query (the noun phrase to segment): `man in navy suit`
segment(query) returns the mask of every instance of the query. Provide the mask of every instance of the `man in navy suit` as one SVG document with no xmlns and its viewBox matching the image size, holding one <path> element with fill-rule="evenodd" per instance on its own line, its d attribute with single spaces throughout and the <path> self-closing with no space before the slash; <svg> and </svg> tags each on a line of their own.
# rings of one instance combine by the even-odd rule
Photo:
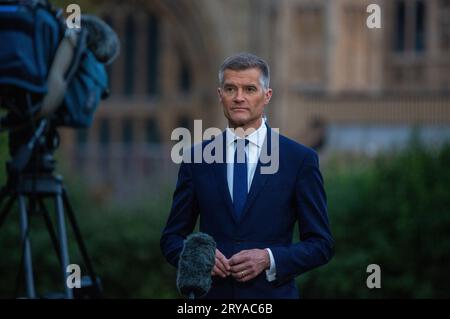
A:
<svg viewBox="0 0 450 319">
<path fill-rule="evenodd" d="M 198 146 L 203 150 L 213 141 L 222 141 L 223 161 L 192 163 L 186 160 L 181 164 L 170 214 L 161 238 L 161 249 L 168 262 L 177 267 L 184 240 L 193 230 L 199 217 L 199 230 L 212 236 L 217 244 L 212 286 L 206 298 L 299 298 L 294 277 L 326 263 L 332 258 L 334 245 L 328 222 L 326 199 L 317 154 L 311 149 L 281 135 L 267 125 L 263 116 L 265 107 L 271 99 L 272 91 L 269 87 L 269 67 L 265 61 L 252 54 L 242 53 L 226 58 L 220 69 L 218 95 L 229 127 L 216 139 L 207 141 Z M 300 241 L 293 244 L 293 230 L 298 223 Z M 273 169 L 264 171 L 267 157 L 269 153 Z"/>
</svg>

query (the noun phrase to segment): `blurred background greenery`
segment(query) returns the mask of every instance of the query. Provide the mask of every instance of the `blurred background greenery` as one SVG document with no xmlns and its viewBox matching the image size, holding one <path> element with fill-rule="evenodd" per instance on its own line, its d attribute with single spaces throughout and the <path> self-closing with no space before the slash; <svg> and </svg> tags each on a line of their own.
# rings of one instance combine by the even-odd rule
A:
<svg viewBox="0 0 450 319">
<path fill-rule="evenodd" d="M 332 229 L 336 242 L 336 255 L 327 266 L 319 268 L 299 277 L 299 287 L 304 298 L 411 298 L 450 297 L 450 278 L 447 273 L 450 268 L 450 195 L 450 144 L 438 149 L 429 149 L 417 142 L 413 142 L 402 152 L 381 154 L 373 159 L 344 160 L 341 156 L 330 159 L 322 169 L 324 173 Z M 160 232 L 166 220 L 171 203 L 172 185 L 162 189 L 160 194 L 134 201 L 101 203 L 94 201 L 86 191 L 82 181 L 73 176 L 66 176 L 70 193 L 85 240 L 96 270 L 101 278 L 105 297 L 116 298 L 178 298 L 175 283 L 175 271 L 162 257 L 159 247 Z M 56 256 L 53 251 L 43 222 L 38 215 L 31 218 L 31 237 L 37 288 L 40 293 L 61 289 L 61 282 Z M 21 255 L 19 233 L 18 214 L 14 210 L 0 230 L 0 298 L 15 297 L 16 276 Z M 374 263 L 381 266 L 381 289 L 368 289 L 366 285 L 367 266 Z M 81 262 L 72 234 L 69 230 L 71 262 Z M 2 138 L 2 159 L 5 152 L 5 144 Z"/>
<path fill-rule="evenodd" d="M 334 259 L 326 266 L 300 277 L 300 283 L 305 297 L 352 298 L 450 298 L 450 281 L 447 272 L 450 266 L 450 200 L 450 146 L 447 145 L 438 150 L 431 150 L 413 141 L 408 149 L 396 154 L 381 155 L 359 167 L 352 165 L 329 171 L 325 179 L 332 229 L 336 242 L 336 253 Z M 378 264 L 381 268 L 381 289 L 368 289 L 366 285 L 366 267 L 370 264 Z"/>
</svg>

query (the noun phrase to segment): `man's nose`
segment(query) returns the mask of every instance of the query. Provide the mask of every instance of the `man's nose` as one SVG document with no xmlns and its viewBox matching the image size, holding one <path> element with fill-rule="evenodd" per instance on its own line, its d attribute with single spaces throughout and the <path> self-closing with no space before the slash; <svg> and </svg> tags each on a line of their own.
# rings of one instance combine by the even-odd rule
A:
<svg viewBox="0 0 450 319">
<path fill-rule="evenodd" d="M 244 96 L 243 91 L 242 89 L 238 89 L 234 98 L 234 101 L 237 102 L 243 102 L 244 100 Z"/>
</svg>

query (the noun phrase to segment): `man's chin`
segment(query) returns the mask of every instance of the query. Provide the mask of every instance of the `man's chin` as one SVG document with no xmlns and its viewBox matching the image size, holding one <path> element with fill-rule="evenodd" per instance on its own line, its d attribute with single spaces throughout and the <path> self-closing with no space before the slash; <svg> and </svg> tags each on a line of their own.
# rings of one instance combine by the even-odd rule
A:
<svg viewBox="0 0 450 319">
<path fill-rule="evenodd" d="M 233 127 L 241 127 L 247 125 L 249 123 L 249 119 L 246 119 L 238 118 L 236 119 L 232 119 L 231 123 Z"/>
</svg>

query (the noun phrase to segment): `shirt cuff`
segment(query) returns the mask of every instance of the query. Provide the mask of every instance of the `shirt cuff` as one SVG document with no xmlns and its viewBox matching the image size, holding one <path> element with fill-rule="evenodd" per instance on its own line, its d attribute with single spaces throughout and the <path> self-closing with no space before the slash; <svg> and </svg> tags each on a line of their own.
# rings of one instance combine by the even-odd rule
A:
<svg viewBox="0 0 450 319">
<path fill-rule="evenodd" d="M 276 267 L 274 258 L 272 253 L 270 249 L 268 248 L 265 249 L 268 251 L 270 260 L 270 268 L 266 270 L 266 280 L 270 282 L 276 280 Z"/>
</svg>

